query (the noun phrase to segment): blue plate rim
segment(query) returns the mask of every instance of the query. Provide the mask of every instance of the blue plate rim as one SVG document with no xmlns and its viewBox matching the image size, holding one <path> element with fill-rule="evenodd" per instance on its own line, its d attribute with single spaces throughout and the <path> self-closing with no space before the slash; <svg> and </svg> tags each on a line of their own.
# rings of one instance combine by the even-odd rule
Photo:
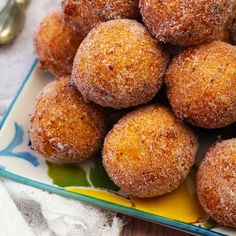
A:
<svg viewBox="0 0 236 236">
<path fill-rule="evenodd" d="M 0 130 L 1 130 L 6 120 L 14 105 L 22 91 L 30 77 L 38 62 L 38 61 L 39 60 L 35 59 L 31 67 L 21 85 L 15 96 L 10 104 L 8 108 L 4 114 L 2 118 L 1 120 L 0 118 Z"/>
<path fill-rule="evenodd" d="M 111 210 L 127 215 L 150 221 L 156 223 L 172 228 L 181 230 L 187 232 L 202 235 L 211 236 L 215 236 L 226 235 L 217 232 L 194 225 L 174 220 L 164 217 L 145 212 L 140 210 L 134 209 L 114 203 L 96 198 L 78 193 L 74 193 L 66 190 L 62 188 L 50 185 L 26 178 L 22 176 L 17 175 L 4 169 L 5 168 L 0 168 L 0 176 L 13 180 L 20 183 L 50 192 L 69 198 L 76 200 L 79 200 L 87 204 L 93 205 L 105 209 Z M 0 131 L 3 126 L 15 104 L 18 98 L 25 86 L 27 82 L 30 78 L 39 60 L 35 59 L 28 73 L 7 110 L 4 115 L 0 121 Z"/>
</svg>

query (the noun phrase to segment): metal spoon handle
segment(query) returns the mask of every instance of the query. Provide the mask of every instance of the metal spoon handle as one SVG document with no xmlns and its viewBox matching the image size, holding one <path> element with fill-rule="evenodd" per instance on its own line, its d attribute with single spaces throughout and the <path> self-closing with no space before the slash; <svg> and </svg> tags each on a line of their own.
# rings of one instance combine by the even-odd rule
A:
<svg viewBox="0 0 236 236">
<path fill-rule="evenodd" d="M 21 30 L 23 26 L 25 18 L 25 9 L 29 2 L 29 0 L 8 0 L 7 4 L 6 5 L 0 13 L 0 45 L 6 44 L 14 39 L 18 34 Z"/>
<path fill-rule="evenodd" d="M 14 4 L 15 4 L 13 0 L 9 0 L 2 10 L 0 12 L 0 32 L 2 31 L 8 19 L 12 8 Z"/>
</svg>

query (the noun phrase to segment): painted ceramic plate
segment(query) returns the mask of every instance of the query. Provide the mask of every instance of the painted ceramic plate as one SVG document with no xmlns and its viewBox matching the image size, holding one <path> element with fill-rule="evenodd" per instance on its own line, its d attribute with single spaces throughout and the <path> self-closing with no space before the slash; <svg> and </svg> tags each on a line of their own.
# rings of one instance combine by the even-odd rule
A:
<svg viewBox="0 0 236 236">
<path fill-rule="evenodd" d="M 195 234 L 206 235 L 236 235 L 236 230 L 224 227 L 211 220 L 202 209 L 199 204 L 196 196 L 194 182 L 197 165 L 189 175 L 187 179 L 176 191 L 161 197 L 150 199 L 140 199 L 129 197 L 110 181 L 102 165 L 101 158 L 101 154 L 99 154 L 93 159 L 85 162 L 79 165 L 61 165 L 48 163 L 31 149 L 31 143 L 28 136 L 29 122 L 29 117 L 36 97 L 45 85 L 54 79 L 50 74 L 40 72 L 37 68 L 37 61 L 35 61 L 20 89 L 11 105 L 0 123 L 0 175 L 12 179 L 16 181 L 71 198 L 83 201 L 83 202 L 150 221 Z M 218 131 L 214 134 L 208 135 L 207 131 L 202 131 L 200 142 L 201 142 L 201 149 L 199 153 L 200 158 L 203 156 L 207 148 L 216 140 L 219 134 L 228 139 L 232 134 L 234 129 L 230 128 L 222 133 Z"/>
</svg>

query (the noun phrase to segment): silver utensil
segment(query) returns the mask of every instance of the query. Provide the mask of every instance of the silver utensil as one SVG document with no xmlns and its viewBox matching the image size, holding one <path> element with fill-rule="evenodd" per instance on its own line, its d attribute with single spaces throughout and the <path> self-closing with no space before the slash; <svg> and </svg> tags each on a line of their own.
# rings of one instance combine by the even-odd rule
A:
<svg viewBox="0 0 236 236">
<path fill-rule="evenodd" d="M 8 43 L 12 41 L 19 33 L 23 27 L 25 20 L 25 9 L 29 2 L 29 0 L 8 0 L 8 1 L 4 7 L 0 11 L 0 45 L 3 45 Z"/>
</svg>

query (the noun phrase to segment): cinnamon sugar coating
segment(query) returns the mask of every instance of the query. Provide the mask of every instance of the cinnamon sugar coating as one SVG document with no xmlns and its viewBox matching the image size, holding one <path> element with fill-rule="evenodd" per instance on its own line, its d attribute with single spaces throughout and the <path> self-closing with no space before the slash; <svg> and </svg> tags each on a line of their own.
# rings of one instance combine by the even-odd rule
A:
<svg viewBox="0 0 236 236">
<path fill-rule="evenodd" d="M 228 140 L 222 141 L 216 144 L 210 148 L 200 166 L 197 176 L 197 191 L 200 202 L 203 207 L 210 216 L 217 221 L 227 226 L 236 227 L 236 138 Z"/>
<path fill-rule="evenodd" d="M 87 35 L 94 26 L 100 22 L 117 19 L 138 19 L 139 17 L 138 0 L 89 0 L 91 1 L 85 0 L 62 0 L 62 6 L 63 10 L 65 19 L 67 21 L 72 25 L 78 30 L 84 34 L 82 35 Z"/>
<path fill-rule="evenodd" d="M 178 122 L 172 112 L 168 109 L 159 105 L 150 105 L 127 114 L 118 122 L 108 134 L 105 139 L 103 150 L 103 164 L 108 174 L 115 184 L 129 194 L 136 197 L 145 198 L 153 197 L 165 194 L 170 192 L 177 188 L 183 181 L 189 172 L 194 162 L 196 153 L 198 146 L 198 139 L 190 129 L 181 122 Z"/>
<path fill-rule="evenodd" d="M 193 45 L 202 43 L 213 40 L 217 36 L 224 26 L 232 10 L 234 0 L 189 0 L 191 1 L 179 0 L 175 1 L 171 0 L 164 0 L 160 1 L 152 0 L 140 0 L 140 8 L 142 17 L 145 24 L 149 29 L 153 36 L 155 36 L 158 40 L 171 43 L 176 45 L 185 46 Z"/>
<path fill-rule="evenodd" d="M 136 21 L 124 19 L 122 20 L 114 20 L 102 23 L 98 25 L 92 30 L 81 44 L 77 52 L 74 62 L 72 74 L 73 81 L 82 95 L 86 100 L 90 100 L 104 107 L 111 107 L 117 109 L 126 108 L 146 103 L 152 99 L 158 91 L 162 83 L 162 78 L 165 72 L 168 59 L 168 55 L 157 41 L 153 39 L 145 27 Z"/>
<path fill-rule="evenodd" d="M 45 17 L 41 22 L 39 27 L 34 37 L 34 48 L 39 60 L 39 65 L 42 70 L 46 70 L 50 71 L 58 76 L 69 75 L 71 73 L 74 57 L 79 46 L 83 39 L 83 36 L 68 25 L 64 23 L 62 13 L 58 12 L 54 12 Z"/>
<path fill-rule="evenodd" d="M 167 94 L 172 107 L 176 115 L 180 118 L 190 122 L 194 125 L 205 128 L 217 128 L 224 127 L 233 123 L 236 121 L 236 47 L 226 43 L 217 41 L 215 41 L 210 43 L 187 49 L 182 52 L 174 58 L 169 67 L 166 74 L 165 80 L 167 87 Z"/>
<path fill-rule="evenodd" d="M 37 99 L 34 112 L 31 118 L 31 124 L 30 133 L 33 149 L 44 156 L 47 160 L 62 163 L 78 163 L 94 155 L 100 148 L 104 138 L 105 130 L 104 118 L 101 109 L 94 104 L 90 103 L 88 104 L 83 101 L 82 97 L 75 88 L 71 86 L 68 82 L 70 78 L 66 77 L 61 77 L 47 85 L 40 94 Z"/>
</svg>

